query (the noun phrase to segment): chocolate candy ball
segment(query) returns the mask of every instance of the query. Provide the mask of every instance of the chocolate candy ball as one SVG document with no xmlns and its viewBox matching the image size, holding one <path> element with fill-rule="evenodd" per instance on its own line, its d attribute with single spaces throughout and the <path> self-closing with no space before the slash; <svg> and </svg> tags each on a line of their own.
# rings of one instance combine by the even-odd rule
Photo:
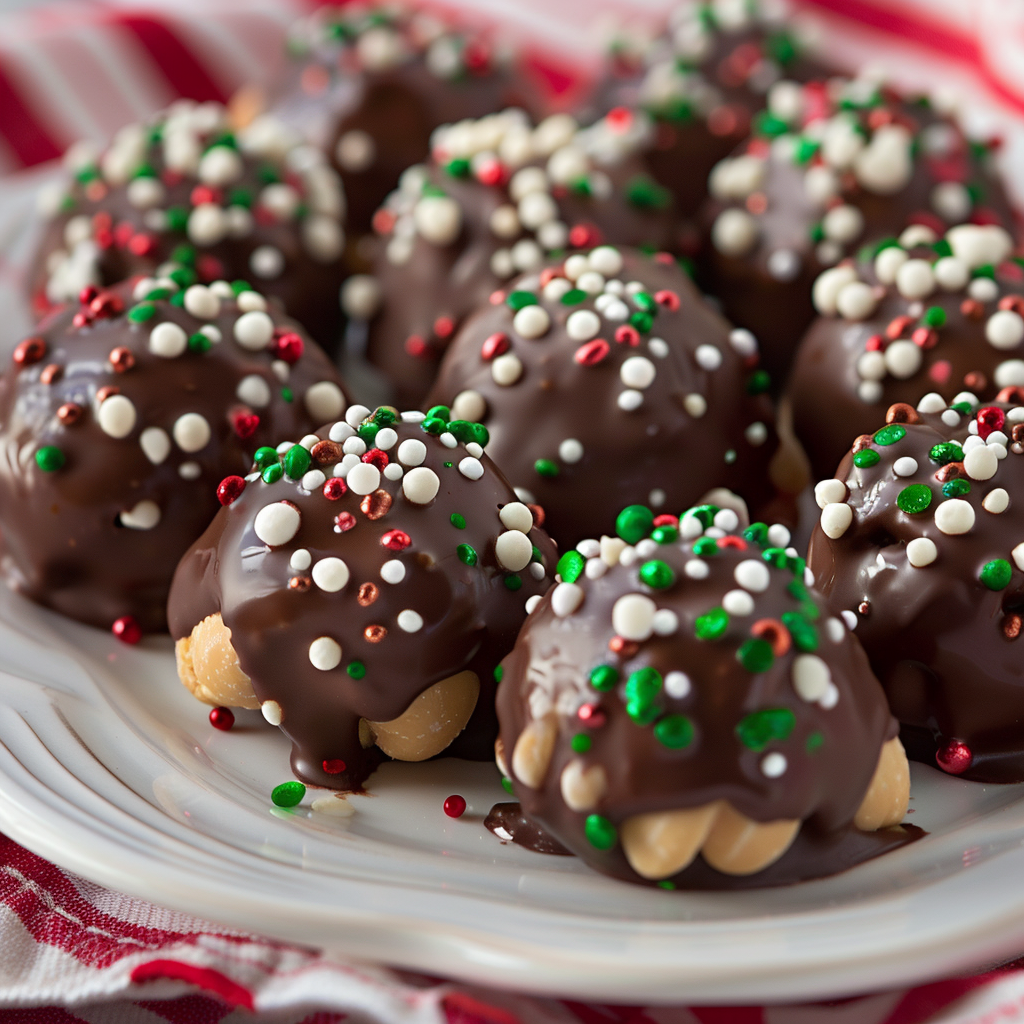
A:
<svg viewBox="0 0 1024 1024">
<path fill-rule="evenodd" d="M 326 7 L 293 26 L 290 43 L 292 57 L 286 80 L 271 104 L 276 114 L 327 151 L 344 184 L 349 206 L 349 227 L 355 234 L 369 231 L 372 216 L 405 169 L 427 157 L 431 133 L 440 125 L 482 116 L 510 105 L 539 109 L 541 96 L 526 80 L 512 51 L 478 30 L 460 28 L 434 15 L 409 10 L 353 7 Z"/>
<path fill-rule="evenodd" d="M 219 506 L 217 488 L 223 477 L 248 472 L 255 449 L 337 417 L 347 405 L 336 369 L 297 324 L 253 290 L 220 282 L 181 289 L 170 279 L 140 279 L 109 290 L 87 289 L 76 303 L 58 310 L 17 346 L 0 380 L 0 438 L 7 456 L 0 468 L 0 522 L 3 576 L 10 587 L 68 616 L 106 628 L 127 615 L 133 624 L 131 633 L 165 630 L 167 592 L 178 559 L 205 528 Z"/>
<path fill-rule="evenodd" d="M 568 258 L 564 264 L 520 278 L 469 319 L 448 352 L 428 402 L 451 407 L 453 415 L 479 417 L 491 431 L 490 453 L 525 500 L 543 507 L 546 528 L 564 549 L 601 532 L 626 503 L 650 504 L 657 512 L 679 512 L 716 487 L 730 488 L 760 510 L 778 497 L 769 470 L 777 457 L 778 445 L 765 376 L 758 370 L 756 342 L 748 331 L 735 331 L 704 302 L 671 257 L 650 257 L 633 250 L 604 246 Z"/>
<path fill-rule="evenodd" d="M 373 274 L 383 305 L 370 327 L 368 357 L 394 386 L 400 401 L 419 404 L 433 383 L 442 356 L 467 316 L 520 273 L 539 271 L 552 255 L 570 249 L 589 248 L 604 240 L 662 250 L 675 250 L 675 221 L 670 193 L 655 183 L 645 169 L 644 154 L 653 134 L 649 118 L 622 110 L 582 130 L 568 115 L 556 115 L 535 126 L 519 111 L 508 112 L 450 126 L 435 133 L 430 164 L 409 169 L 377 215 L 378 245 Z M 346 301 L 349 315 L 358 316 L 358 309 Z M 354 295 L 355 279 L 345 297 Z"/>
<path fill-rule="evenodd" d="M 560 582 L 539 602 L 504 663 L 497 701 L 500 725 L 499 767 L 511 778 L 525 818 L 597 870 L 628 879 L 692 888 L 774 884 L 830 874 L 904 839 L 900 834 L 864 834 L 899 824 L 907 808 L 909 769 L 880 687 L 857 640 L 808 585 L 804 561 L 789 544 L 789 530 L 759 523 L 741 530 L 735 512 L 704 504 L 671 521 L 653 519 L 652 510 L 635 505 L 619 514 L 617 536 L 587 541 L 559 561 Z"/>
<path fill-rule="evenodd" d="M 1024 534 L 1016 515 L 1024 499 L 1024 394 L 1019 388 L 1007 401 L 987 404 L 964 392 L 950 406 L 936 393 L 926 395 L 916 407 L 893 406 L 886 425 L 857 439 L 833 478 L 817 484 L 816 493 L 822 516 L 810 543 L 809 566 L 831 605 L 856 632 L 886 692 L 910 756 L 971 779 L 994 782 L 1024 782 L 1024 673 L 1017 653 L 1024 603 Z"/>
<path fill-rule="evenodd" d="M 530 601 L 536 601 L 553 579 L 556 549 L 483 451 L 488 433 L 477 423 L 353 406 L 344 419 L 279 452 L 261 452 L 243 490 L 218 516 L 181 562 L 170 597 L 169 616 L 183 682 L 208 703 L 257 707 L 293 741 L 292 768 L 303 781 L 340 789 L 358 789 L 384 755 L 418 761 L 447 749 L 462 756 L 489 757 L 496 731 L 493 701 L 496 664 L 511 648 Z"/>
<path fill-rule="evenodd" d="M 85 285 L 109 286 L 137 274 L 175 277 L 181 285 L 236 279 L 254 281 L 266 295 L 278 298 L 324 347 L 336 348 L 341 327 L 339 291 L 344 275 L 342 259 L 344 198 L 339 178 L 320 153 L 272 118 L 263 116 L 237 132 L 225 107 L 180 100 L 150 123 L 130 125 L 121 130 L 102 154 L 88 144 L 72 147 L 65 160 L 70 177 L 41 194 L 39 203 L 47 222 L 28 278 L 32 302 L 40 316 L 54 303 L 73 301 Z"/>
<path fill-rule="evenodd" d="M 1016 263 L 1008 260 L 1013 242 L 1003 228 L 962 225 L 939 237 L 923 226 L 909 227 L 900 238 L 872 249 L 868 259 L 828 269 L 816 280 L 812 294 L 819 314 L 799 347 L 787 389 L 795 431 L 809 454 L 816 479 L 830 476 L 849 447 L 850 438 L 876 429 L 893 403 L 916 405 L 922 395 L 933 390 L 950 402 L 964 388 L 982 398 L 994 398 L 1002 387 L 1024 385 L 1024 276 Z"/>
<path fill-rule="evenodd" d="M 753 137 L 732 156 L 715 166 L 708 181 L 712 197 L 702 215 L 708 232 L 702 264 L 711 292 L 721 298 L 726 315 L 759 336 L 768 368 L 781 383 L 801 336 L 812 319 L 811 288 L 818 275 L 864 245 L 897 235 L 911 223 L 923 223 L 940 235 L 946 227 L 967 221 L 1013 223 L 1004 188 L 991 169 L 986 147 L 969 142 L 955 121 L 924 104 L 905 100 L 870 80 L 832 80 L 804 84 L 780 83 L 770 91 L 768 108 L 756 121 Z"/>
</svg>

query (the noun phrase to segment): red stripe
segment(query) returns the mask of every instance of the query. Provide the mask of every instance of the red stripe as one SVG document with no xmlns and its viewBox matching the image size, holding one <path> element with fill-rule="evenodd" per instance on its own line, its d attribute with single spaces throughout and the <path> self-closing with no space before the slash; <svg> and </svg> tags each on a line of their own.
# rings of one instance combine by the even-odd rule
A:
<svg viewBox="0 0 1024 1024">
<path fill-rule="evenodd" d="M 29 166 L 59 157 L 64 149 L 48 131 L 27 104 L 12 79 L 7 73 L 0 57 L 0 132 L 23 166 Z"/>
<path fill-rule="evenodd" d="M 227 96 L 203 65 L 163 19 L 147 14 L 126 12 L 110 15 L 109 22 L 128 31 L 148 54 L 177 96 L 196 100 L 226 102 Z"/>
<path fill-rule="evenodd" d="M 1001 78 L 990 66 L 976 40 L 934 19 L 915 11 L 880 6 L 870 0 L 797 0 L 802 6 L 815 8 L 897 38 L 902 45 L 912 45 L 947 57 L 971 68 L 994 96 L 1019 111 L 1024 111 L 1024 95 Z"/>
<path fill-rule="evenodd" d="M 220 1024 L 223 1018 L 234 1012 L 232 1008 L 219 999 L 207 996 L 191 995 L 172 1000 L 153 1001 L 149 1000 L 137 1001 L 135 1005 L 160 1017 L 172 1024 Z"/>
<path fill-rule="evenodd" d="M 232 1006 L 254 1010 L 254 1002 L 252 994 L 245 988 L 218 971 L 167 959 L 156 959 L 136 966 L 131 973 L 131 979 L 135 984 L 153 980 L 175 980 L 182 981 L 214 994 Z"/>
<path fill-rule="evenodd" d="M 85 1024 L 82 1018 L 78 1017 L 59 1007 L 53 1006 L 49 1007 L 39 1007 L 28 1009 L 18 1009 L 0 1010 L 0 1024 Z"/>
</svg>

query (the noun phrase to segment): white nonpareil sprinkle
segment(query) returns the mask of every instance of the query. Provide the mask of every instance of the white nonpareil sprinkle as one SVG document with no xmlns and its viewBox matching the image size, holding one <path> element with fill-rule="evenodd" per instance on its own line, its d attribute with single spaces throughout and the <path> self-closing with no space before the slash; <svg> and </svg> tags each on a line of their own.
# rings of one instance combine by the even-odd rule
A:
<svg viewBox="0 0 1024 1024">
<path fill-rule="evenodd" d="M 754 610 L 753 598 L 744 590 L 735 589 L 727 592 L 722 599 L 722 608 L 731 615 L 741 617 L 749 616 Z"/>
<path fill-rule="evenodd" d="M 149 427 L 142 431 L 139 440 L 140 446 L 149 461 L 157 466 L 167 458 L 171 450 L 171 441 L 166 431 L 158 427 Z"/>
<path fill-rule="evenodd" d="M 820 509 L 824 509 L 827 505 L 845 501 L 847 490 L 844 482 L 837 479 L 831 479 L 818 482 L 814 490 L 815 499 Z"/>
<path fill-rule="evenodd" d="M 332 638 L 324 636 L 313 641 L 310 645 L 308 653 L 310 661 L 313 667 L 321 671 L 329 671 L 337 667 L 341 663 L 342 651 L 341 646 Z"/>
<path fill-rule="evenodd" d="M 404 471 L 402 466 L 395 462 L 390 462 L 385 468 L 383 472 L 384 477 L 391 481 L 396 481 L 402 478 Z"/>
<path fill-rule="evenodd" d="M 202 319 L 212 320 L 220 314 L 221 299 L 205 285 L 191 285 L 184 294 L 184 308 L 192 315 Z"/>
<path fill-rule="evenodd" d="M 742 328 L 734 328 L 729 335 L 729 341 L 734 350 L 740 355 L 744 357 L 749 357 L 758 353 L 758 344 L 756 338 L 749 330 Z"/>
<path fill-rule="evenodd" d="M 713 524 L 716 528 L 730 533 L 739 527 L 739 518 L 736 512 L 730 508 L 722 508 L 714 516 Z M 786 546 L 784 544 L 773 546 Z M 788 532 L 787 534 L 787 544 L 788 542 Z"/>
<path fill-rule="evenodd" d="M 304 572 L 309 569 L 312 562 L 312 558 L 310 553 L 307 549 L 299 548 L 294 551 L 291 556 L 289 562 L 289 566 L 293 571 Z"/>
<path fill-rule="evenodd" d="M 392 559 L 387 561 L 381 566 L 380 573 L 382 579 L 389 584 L 398 584 L 405 578 L 406 570 L 404 563 L 398 559 Z"/>
<path fill-rule="evenodd" d="M 270 386 L 264 378 L 258 374 L 250 374 L 243 378 L 239 383 L 236 389 L 236 396 L 240 401 L 253 408 L 263 408 L 270 404 L 272 396 Z"/>
<path fill-rule="evenodd" d="M 514 384 L 521 378 L 523 371 L 523 365 L 519 358 L 513 353 L 507 353 L 494 359 L 491 365 L 491 372 L 493 380 L 500 386 L 510 386 Z"/>
<path fill-rule="evenodd" d="M 345 411 L 345 399 L 342 390 L 336 383 L 329 381 L 321 381 L 310 386 L 306 392 L 304 399 L 305 407 L 311 418 L 316 424 L 325 423 L 335 419 Z"/>
<path fill-rule="evenodd" d="M 397 621 L 399 628 L 408 633 L 414 633 L 422 629 L 424 622 L 422 616 L 414 610 L 409 609 L 405 609 L 398 614 Z"/>
<path fill-rule="evenodd" d="M 994 476 L 998 468 L 999 460 L 994 451 L 978 438 L 979 444 L 965 454 L 963 462 L 964 470 L 971 479 L 984 482 Z"/>
<path fill-rule="evenodd" d="M 453 449 L 458 446 L 458 441 L 454 435 L 447 431 L 445 431 L 439 435 L 439 439 L 442 444 L 445 447 L 449 449 Z"/>
<path fill-rule="evenodd" d="M 707 400 L 700 394 L 693 393 L 688 395 L 684 399 L 684 406 L 688 414 L 697 419 L 703 417 L 707 410 Z"/>
<path fill-rule="evenodd" d="M 551 601 L 551 607 L 553 614 L 560 618 L 564 618 L 574 613 L 582 603 L 584 598 L 584 590 L 576 584 L 563 582 L 556 585 L 552 592 Z"/>
<path fill-rule="evenodd" d="M 211 436 L 211 429 L 207 420 L 200 413 L 185 413 L 175 421 L 172 430 L 172 435 L 176 444 L 184 451 L 191 453 L 202 450 L 209 443 Z"/>
<path fill-rule="evenodd" d="M 859 321 L 865 319 L 873 313 L 877 305 L 877 301 L 872 287 L 863 282 L 855 281 L 844 286 L 836 298 L 836 312 L 846 320 Z"/>
<path fill-rule="evenodd" d="M 125 396 L 117 394 L 105 399 L 100 405 L 97 412 L 97 421 L 104 433 L 116 439 L 122 439 L 130 434 L 135 425 L 137 416 L 134 404 Z"/>
<path fill-rule="evenodd" d="M 932 270 L 932 266 L 928 261 L 921 259 L 910 259 L 901 265 L 896 274 L 896 287 L 902 297 L 909 299 L 922 299 L 930 295 L 935 289 L 935 278 Z"/>
<path fill-rule="evenodd" d="M 966 533 L 973 527 L 975 520 L 975 513 L 973 508 L 966 500 L 953 498 L 943 502 L 938 506 L 935 512 L 935 524 L 940 531 L 948 535 L 958 535 Z"/>
<path fill-rule="evenodd" d="M 464 390 L 457 395 L 451 404 L 451 414 L 453 419 L 460 419 L 475 422 L 481 421 L 487 410 L 486 401 L 478 391 L 472 390 Z"/>
<path fill-rule="evenodd" d="M 499 513 L 499 518 L 502 524 L 509 530 L 517 530 L 524 534 L 529 533 L 533 526 L 533 515 L 529 508 L 521 502 L 510 502 L 502 507 Z"/>
<path fill-rule="evenodd" d="M 1012 310 L 999 310 L 990 317 L 986 323 L 985 336 L 989 343 L 994 347 L 1002 350 L 1016 348 L 1024 337 L 1024 319 L 1017 313 Z"/>
<path fill-rule="evenodd" d="M 318 560 L 313 566 L 311 576 L 317 587 L 326 592 L 333 593 L 342 590 L 348 583 L 350 575 L 347 565 L 342 559 L 332 556 Z"/>
<path fill-rule="evenodd" d="M 669 609 L 659 609 L 655 614 L 653 622 L 654 633 L 661 636 L 666 636 L 674 634 L 678 630 L 679 624 L 678 617 L 675 612 Z"/>
<path fill-rule="evenodd" d="M 132 529 L 141 530 L 150 530 L 159 524 L 161 517 L 160 507 L 153 500 L 144 500 L 137 503 L 132 509 L 120 512 L 119 519 L 122 526 Z"/>
<path fill-rule="evenodd" d="M 278 702 L 271 700 L 261 702 L 261 711 L 266 721 L 273 726 L 280 726 L 284 716 L 282 707 Z"/>
<path fill-rule="evenodd" d="M 525 608 L 527 615 L 532 614 L 542 599 L 542 595 L 536 594 L 527 599 L 525 603 Z"/>
<path fill-rule="evenodd" d="M 841 642 L 845 635 L 846 631 L 841 621 L 835 617 L 831 617 L 826 620 L 825 625 L 826 634 L 832 643 L 837 644 Z"/>
<path fill-rule="evenodd" d="M 721 351 L 713 345 L 709 344 L 703 344 L 698 346 L 694 353 L 694 358 L 698 366 L 707 371 L 715 371 L 721 367 L 723 359 Z"/>
<path fill-rule="evenodd" d="M 782 776 L 787 769 L 788 765 L 787 758 L 781 753 L 776 751 L 768 754 L 761 760 L 760 767 L 763 774 L 768 778 L 777 778 Z"/>
<path fill-rule="evenodd" d="M 746 590 L 752 593 L 761 593 L 768 589 L 770 582 L 770 572 L 768 567 L 764 562 L 753 559 L 746 559 L 738 564 L 734 571 L 735 582 Z"/>
<path fill-rule="evenodd" d="M 833 502 L 826 505 L 821 511 L 820 522 L 823 532 L 831 539 L 837 539 L 843 536 L 853 521 L 853 512 L 850 506 L 842 502 Z"/>
<path fill-rule="evenodd" d="M 258 512 L 254 520 L 253 529 L 258 539 L 272 548 L 281 546 L 289 542 L 298 532 L 301 522 L 300 512 L 295 506 L 285 502 L 277 502 L 265 506 Z"/>
<path fill-rule="evenodd" d="M 910 565 L 916 568 L 922 568 L 933 563 L 937 559 L 938 549 L 934 542 L 930 538 L 918 537 L 910 541 L 907 545 L 907 558 Z"/>
<path fill-rule="evenodd" d="M 570 339 L 577 341 L 587 341 L 597 336 L 600 330 L 601 324 L 599 316 L 591 310 L 582 309 L 572 312 L 566 321 L 565 328 Z"/>
<path fill-rule="evenodd" d="M 273 322 L 267 313 L 257 310 L 244 313 L 235 323 L 233 330 L 234 338 L 243 348 L 253 351 L 259 351 L 265 349 L 270 343 L 273 337 L 274 327 Z"/>
<path fill-rule="evenodd" d="M 617 399 L 617 406 L 624 411 L 631 412 L 639 408 L 643 403 L 643 393 L 634 389 L 627 389 L 620 393 Z"/>
<path fill-rule="evenodd" d="M 417 439 L 410 438 L 403 441 L 398 448 L 398 457 L 400 462 L 406 466 L 413 467 L 421 465 L 426 458 L 427 450 L 425 443 Z"/>
<path fill-rule="evenodd" d="M 363 496 L 370 494 L 379 487 L 381 475 L 379 470 L 374 464 L 361 462 L 351 468 L 346 477 L 346 482 L 348 486 L 355 494 Z"/>
<path fill-rule="evenodd" d="M 989 512 L 995 514 L 1000 514 L 1006 510 L 1009 505 L 1009 496 L 1007 491 L 1002 488 L 996 488 L 985 496 L 982 504 L 984 509 Z"/>
<path fill-rule="evenodd" d="M 427 504 L 434 499 L 439 489 L 440 481 L 436 473 L 431 469 L 421 466 L 410 470 L 405 475 L 402 482 L 404 495 L 410 501 L 417 504 Z"/>
<path fill-rule="evenodd" d="M 942 412 L 946 407 L 946 401 L 937 392 L 931 392 L 922 397 L 917 406 L 917 411 L 922 413 L 933 414 Z"/>
<path fill-rule="evenodd" d="M 516 530 L 508 530 L 498 537 L 495 544 L 495 554 L 500 566 L 511 572 L 519 572 L 529 564 L 533 553 L 533 546 L 526 534 Z"/>
<path fill-rule="evenodd" d="M 471 480 L 478 480 L 484 475 L 484 468 L 481 462 L 476 457 L 466 457 L 461 460 L 458 465 L 459 472 L 464 476 Z"/>
<path fill-rule="evenodd" d="M 349 407 L 345 414 L 345 419 L 347 424 L 354 429 L 356 428 L 370 415 L 371 411 L 366 406 L 357 404 Z"/>
<path fill-rule="evenodd" d="M 649 638 L 653 631 L 653 621 L 657 608 L 651 599 L 641 594 L 629 594 L 618 599 L 613 607 L 612 616 L 612 625 L 615 632 L 626 640 L 643 641 Z"/>
<path fill-rule="evenodd" d="M 786 527 L 778 523 L 770 525 L 767 532 L 767 538 L 770 546 L 786 548 L 789 546 L 791 539 L 791 533 Z M 730 530 L 736 529 L 739 525 L 737 520 L 736 526 L 730 527 Z"/>
<path fill-rule="evenodd" d="M 550 329 L 550 317 L 548 313 L 541 305 L 530 305 L 524 307 L 516 312 L 513 318 L 512 325 L 515 332 L 524 338 L 532 340 L 543 336 Z"/>
<path fill-rule="evenodd" d="M 152 353 L 163 358 L 175 358 L 183 354 L 188 346 L 188 337 L 185 331 L 177 324 L 168 321 L 159 324 L 150 331 L 148 346 Z"/>
<path fill-rule="evenodd" d="M 707 563 L 703 560 L 699 558 L 695 558 L 686 562 L 684 568 L 684 572 L 690 579 L 706 579 L 710 572 L 710 569 Z"/>
<path fill-rule="evenodd" d="M 627 387 L 637 389 L 647 389 L 656 377 L 656 368 L 650 360 L 643 356 L 632 356 L 625 360 L 620 369 L 620 378 Z"/>
<path fill-rule="evenodd" d="M 379 449 L 384 451 L 388 451 L 397 443 L 398 435 L 396 431 L 390 427 L 385 427 L 380 429 L 374 439 L 374 446 Z"/>
<path fill-rule="evenodd" d="M 343 442 L 343 452 L 348 455 L 362 456 L 367 450 L 365 441 L 360 436 L 352 435 Z"/>
<path fill-rule="evenodd" d="M 682 699 L 689 695 L 691 691 L 691 682 L 687 674 L 681 671 L 675 670 L 667 673 L 664 679 L 664 688 L 667 695 L 674 699 Z"/>
<path fill-rule="evenodd" d="M 413 210 L 413 218 L 418 234 L 432 244 L 440 246 L 448 245 L 458 237 L 462 224 L 462 215 L 460 205 L 453 199 L 446 196 L 425 196 L 418 201 Z"/>
<path fill-rule="evenodd" d="M 903 456 L 894 461 L 893 468 L 895 474 L 900 477 L 908 477 L 914 475 L 918 469 L 918 463 L 914 458 L 907 456 Z"/>
</svg>

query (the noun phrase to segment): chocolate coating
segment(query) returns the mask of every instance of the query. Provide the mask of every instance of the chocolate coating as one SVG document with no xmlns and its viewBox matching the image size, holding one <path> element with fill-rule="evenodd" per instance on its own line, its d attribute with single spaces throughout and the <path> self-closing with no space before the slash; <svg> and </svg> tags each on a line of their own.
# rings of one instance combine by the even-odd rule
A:
<svg viewBox="0 0 1024 1024">
<path fill-rule="evenodd" d="M 226 107 L 180 101 L 149 123 L 124 127 L 102 155 L 87 145 L 74 147 L 67 156 L 68 179 L 41 195 L 40 207 L 47 220 L 28 278 L 31 302 L 40 316 L 55 303 L 73 301 L 84 285 L 110 286 L 136 274 L 165 274 L 177 264 L 196 281 L 249 279 L 266 294 L 280 300 L 289 314 L 299 320 L 319 343 L 331 350 L 337 348 L 342 321 L 338 290 L 345 275 L 342 259 L 344 200 L 340 180 L 321 155 L 268 116 L 235 132 Z"/>
<path fill-rule="evenodd" d="M 501 739 L 523 815 L 599 871 L 643 882 L 624 857 L 620 835 L 624 822 L 637 815 L 699 807 L 724 799 L 753 822 L 798 821 L 829 839 L 847 832 L 872 779 L 883 743 L 895 735 L 896 726 L 860 645 L 838 618 L 828 618 L 823 599 L 804 584 L 804 563 L 788 545 L 789 530 L 758 524 L 735 534 L 736 515 L 705 506 L 685 514 L 677 529 L 663 526 L 656 540 L 619 517 L 619 532 L 635 542 L 616 557 L 607 548 L 594 556 L 605 568 L 599 573 L 560 562 L 563 582 L 547 594 L 529 618 L 505 662 L 497 699 Z M 547 771 L 532 783 L 519 777 L 515 750 L 527 727 L 554 714 L 557 732 Z M 580 773 L 602 772 L 606 784 L 571 810 L 567 780 Z M 838 869 L 833 861 L 800 856 L 801 877 L 815 877 Z"/>
<path fill-rule="evenodd" d="M 0 523 L 3 574 L 10 587 L 73 618 L 103 627 L 128 614 L 146 631 L 165 630 L 167 593 L 177 561 L 205 528 L 219 506 L 215 489 L 224 476 L 248 471 L 255 448 L 310 428 L 344 409 L 345 401 L 337 371 L 297 325 L 272 305 L 269 315 L 258 310 L 265 300 L 250 290 L 236 300 L 227 284 L 185 292 L 190 308 L 201 297 L 210 315 L 197 315 L 165 298 L 143 301 L 155 282 L 127 283 L 54 313 L 18 348 L 0 380 Z M 240 345 L 233 332 L 244 311 L 247 326 L 267 327 L 288 346 L 288 363 L 280 359 L 277 339 L 257 349 Z M 200 340 L 205 351 L 186 346 L 189 337 Z M 171 281 L 164 295 L 178 291 Z"/>
<path fill-rule="evenodd" d="M 947 226 L 971 220 L 1012 225 L 1012 211 L 1003 186 L 992 169 L 987 147 L 969 142 L 956 122 L 923 103 L 909 102 L 867 80 L 810 82 L 797 89 L 790 83 L 781 83 L 771 92 L 768 110 L 758 118 L 752 138 L 712 171 L 709 181 L 711 198 L 701 216 L 707 233 L 700 263 L 711 293 L 720 297 L 727 317 L 757 335 L 773 378 L 782 381 L 801 337 L 813 317 L 810 286 L 820 272 L 864 245 L 898 234 L 911 223 L 925 223 L 940 235 Z"/>
<path fill-rule="evenodd" d="M 645 152 L 652 139 L 652 123 L 643 115 L 621 111 L 583 130 L 567 115 L 555 115 L 535 127 L 517 110 L 446 128 L 435 134 L 430 164 L 409 170 L 375 219 L 379 237 L 373 271 L 382 295 L 382 308 L 371 325 L 367 356 L 394 385 L 399 401 L 419 405 L 433 383 L 443 354 L 467 316 L 518 274 L 539 270 L 549 258 L 605 241 L 657 250 L 678 251 L 671 195 L 652 180 L 645 166 Z"/>
<path fill-rule="evenodd" d="M 938 240 L 928 228 L 914 227 L 904 234 L 904 244 L 889 243 L 870 260 L 824 272 L 815 288 L 819 313 L 798 349 L 787 389 L 795 430 L 810 458 L 815 480 L 830 476 L 849 447 L 850 437 L 875 431 L 892 403 L 916 405 L 922 395 L 933 390 L 949 401 L 965 388 L 983 399 L 994 398 L 1002 387 L 1024 384 L 1024 330 L 1015 342 L 1013 329 L 1024 309 L 1024 286 L 1019 265 L 1006 261 L 1012 242 L 1001 228 L 964 225 Z"/>
<path fill-rule="evenodd" d="M 449 404 L 481 416 L 491 432 L 490 453 L 516 487 L 544 508 L 546 528 L 565 550 L 586 536 L 599 536 L 621 507 L 634 502 L 652 503 L 658 511 L 686 509 L 712 488 L 724 486 L 742 495 L 759 513 L 777 497 L 768 470 L 778 446 L 770 400 L 756 391 L 767 385 L 757 373 L 757 347 L 747 332 L 734 332 L 701 298 L 671 258 L 647 257 L 635 251 L 600 247 L 589 254 L 573 256 L 563 266 L 575 283 L 551 271 L 522 278 L 510 285 L 509 300 L 482 308 L 467 321 L 447 354 L 428 402 Z M 539 337 L 523 336 L 521 315 L 508 306 L 522 292 L 532 293 L 551 325 Z M 590 296 L 577 288 L 563 299 L 573 283 L 591 284 L 596 292 L 604 290 L 606 276 L 614 291 Z M 628 291 L 637 281 L 645 298 L 633 300 Z M 596 267 L 607 272 L 586 278 Z"/>
<path fill-rule="evenodd" d="M 369 231 L 373 215 L 404 170 L 428 156 L 431 134 L 438 126 L 485 115 L 511 105 L 538 111 L 541 99 L 518 71 L 514 56 L 478 30 L 466 30 L 438 19 L 438 15 L 399 9 L 327 7 L 294 26 L 291 38 L 292 59 L 286 79 L 271 105 L 275 113 L 325 150 L 343 181 L 348 202 L 350 231 L 359 234 Z"/>
<path fill-rule="evenodd" d="M 948 412 L 938 395 L 928 395 L 909 421 L 896 424 L 906 434 L 888 445 L 864 436 L 854 445 L 862 464 L 878 456 L 874 465 L 855 465 L 853 451 L 842 460 L 834 480 L 817 485 L 823 519 L 811 538 L 808 564 L 835 611 L 856 621 L 856 632 L 900 722 L 909 755 L 981 782 L 1024 781 L 1024 673 L 1017 648 L 1024 597 L 1023 547 L 1019 511 L 1024 505 L 1024 447 L 1012 438 L 1024 431 L 1024 406 L 1001 403 L 980 408 L 964 396 L 962 405 Z M 980 416 L 986 438 L 970 438 Z M 955 757 L 957 740 L 970 748 L 967 756 Z M 853 512 L 848 527 L 840 531 L 845 507 Z M 934 446 L 953 443 L 958 448 L 934 451 Z"/>
<path fill-rule="evenodd" d="M 382 758 L 379 749 L 360 745 L 359 720 L 392 721 L 434 683 L 468 669 L 479 676 L 481 694 L 467 729 L 449 750 L 467 757 L 489 757 L 495 731 L 493 670 L 512 645 L 525 616 L 526 599 L 542 593 L 552 579 L 556 549 L 537 526 L 528 531 L 536 555 L 529 565 L 510 573 L 499 565 L 495 543 L 506 530 L 498 511 L 516 500 L 509 484 L 485 455 L 477 459 L 450 435 L 432 436 L 417 422 L 403 420 L 382 428 L 377 436 L 389 446 L 372 458 L 406 470 L 398 480 L 381 474 L 365 497 L 349 486 L 337 500 L 326 497 L 323 483 L 284 476 L 273 484 L 251 479 L 239 498 L 221 511 L 179 565 L 171 593 L 168 612 L 173 637 L 186 637 L 204 617 L 219 612 L 260 702 L 277 701 L 282 713 L 281 727 L 293 744 L 292 763 L 295 774 L 309 784 L 356 790 Z M 329 480 L 338 471 L 341 445 L 350 448 L 340 465 L 351 484 L 353 466 L 366 467 L 357 451 L 366 444 L 345 422 L 318 431 L 319 438 L 335 437 L 339 444 L 316 448 L 312 468 Z M 257 532 L 257 514 L 277 502 L 290 502 L 302 518 L 294 536 L 272 547 Z M 312 641 L 327 636 L 341 646 L 340 662 L 329 671 L 314 667 L 308 654 Z M 341 559 L 347 568 L 346 583 L 334 593 L 323 590 L 316 567 L 328 558 Z M 436 497 L 426 503 L 410 500 L 405 486 L 414 473 L 441 481 Z M 368 410 L 353 406 L 350 420 L 369 438 Z M 343 760 L 344 771 L 326 773 L 323 762 Z M 413 458 L 402 445 L 422 441 L 423 451 Z M 311 569 L 301 556 L 292 564 L 297 549 L 308 553 Z M 400 579 L 387 582 L 397 560 Z M 452 520 L 453 515 L 465 518 L 461 529 Z"/>
</svg>

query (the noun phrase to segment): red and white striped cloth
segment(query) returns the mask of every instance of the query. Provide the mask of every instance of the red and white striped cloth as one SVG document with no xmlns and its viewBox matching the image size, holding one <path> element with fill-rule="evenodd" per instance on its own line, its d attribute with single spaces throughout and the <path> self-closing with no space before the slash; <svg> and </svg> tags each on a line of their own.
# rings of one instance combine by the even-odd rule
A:
<svg viewBox="0 0 1024 1024">
<path fill-rule="evenodd" d="M 614 1007 L 574 1003 L 482 989 L 341 960 L 330 954 L 231 931 L 121 895 L 67 874 L 0 835 L 0 1024 L 241 1024 L 255 1019 L 282 1024 L 710 1024 L 1007 1024 L 1024 1020 L 1024 961 L 979 975 L 827 1004 L 765 1007 Z M 280 67 L 285 29 L 313 0 L 71 0 L 0 18 L 0 175 L 51 160 L 79 137 L 101 141 L 125 123 L 145 116 L 178 96 L 223 100 L 252 78 L 269 82 Z M 1011 165 L 1024 169 L 1024 0 L 795 0 L 850 60 L 878 62 L 909 83 L 942 84 L 976 100 L 983 127 L 1006 134 Z M 627 10 L 631 19 L 658 12 L 666 0 L 440 0 L 431 6 L 465 10 L 504 23 L 531 41 L 555 85 L 592 68 L 598 42 L 581 52 L 579 27 Z M 1024 170 L 1015 183 L 1024 198 Z"/>
</svg>

